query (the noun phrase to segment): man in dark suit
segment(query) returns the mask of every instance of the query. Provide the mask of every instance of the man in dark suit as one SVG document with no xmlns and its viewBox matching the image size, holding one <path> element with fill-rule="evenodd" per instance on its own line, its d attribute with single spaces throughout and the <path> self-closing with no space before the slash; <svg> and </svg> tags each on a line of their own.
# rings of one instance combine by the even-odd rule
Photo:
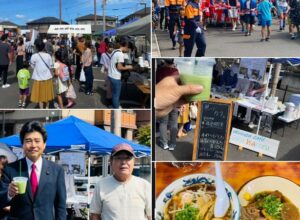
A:
<svg viewBox="0 0 300 220">
<path fill-rule="evenodd" d="M 41 157 L 46 145 L 47 135 L 46 131 L 39 122 L 34 121 L 32 122 L 27 122 L 22 128 L 20 134 L 20 139 L 23 146 L 24 153 L 26 157 L 11 164 L 7 165 L 4 171 L 4 178 L 0 184 L 0 208 L 10 205 L 11 207 L 8 219 L 37 220 L 66 220 L 66 192 L 64 174 L 63 168 L 56 164 Z M 13 178 L 18 176 L 27 177 L 28 179 L 25 194 L 20 194 L 17 186 L 13 179 Z"/>
</svg>

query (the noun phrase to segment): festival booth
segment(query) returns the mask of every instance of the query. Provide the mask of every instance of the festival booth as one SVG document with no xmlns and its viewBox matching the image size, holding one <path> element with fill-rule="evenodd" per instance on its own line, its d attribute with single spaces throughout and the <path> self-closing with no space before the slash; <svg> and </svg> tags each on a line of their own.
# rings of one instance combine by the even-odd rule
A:
<svg viewBox="0 0 300 220">
<path fill-rule="evenodd" d="M 71 40 L 71 37 L 74 36 L 81 35 L 85 34 L 90 35 L 92 34 L 91 27 L 91 25 L 50 25 L 50 26 L 47 33 L 49 35 L 59 35 L 57 36 L 63 35 L 67 35 L 69 40 Z"/>
<path fill-rule="evenodd" d="M 130 71 L 130 77 L 128 81 L 133 83 L 136 86 L 143 96 L 141 103 L 131 103 L 144 107 L 148 105 L 149 103 L 151 91 L 150 89 L 151 85 L 150 66 L 151 60 L 150 45 L 150 38 L 151 40 L 150 31 L 151 19 L 150 15 L 149 15 L 130 23 L 117 28 L 117 36 L 128 36 L 133 37 L 135 45 L 137 49 L 137 53 L 135 59 L 134 57 L 134 62 L 139 64 L 142 70 L 138 72 Z"/>
<path fill-rule="evenodd" d="M 287 124 L 297 121 L 297 127 L 300 120 L 300 94 L 290 94 L 289 102 L 293 104 L 286 103 L 282 103 L 282 100 L 278 98 L 276 92 L 281 69 L 281 65 L 291 65 L 295 66 L 300 64 L 300 59 L 296 58 L 288 59 L 247 58 L 241 58 L 238 62 L 234 61 L 230 67 L 220 68 L 221 73 L 215 74 L 211 93 L 212 97 L 221 100 L 231 101 L 233 107 L 232 114 L 235 120 L 234 126 L 239 127 L 232 127 L 230 135 L 229 143 L 238 146 L 241 151 L 244 148 L 257 152 L 259 156 L 266 155 L 276 159 L 280 141 L 271 138 L 274 131 L 282 127 L 277 121 L 281 121 Z M 258 134 L 265 130 L 270 134 L 269 138 L 265 137 L 266 133 Z M 249 128 L 252 129 L 256 128 L 256 133 L 249 132 Z M 248 125 L 246 130 L 245 124 Z"/>
<path fill-rule="evenodd" d="M 65 170 L 80 173 L 85 173 L 85 156 L 87 153 L 88 159 L 87 196 L 77 196 L 72 193 L 67 199 L 67 205 L 82 204 L 89 204 L 91 199 L 90 186 L 90 182 L 91 154 L 96 155 L 101 155 L 105 158 L 105 156 L 109 155 L 114 146 L 120 143 L 129 143 L 133 148 L 137 157 L 149 156 L 151 152 L 150 148 L 133 142 L 113 134 L 90 124 L 74 116 L 69 116 L 69 117 L 45 126 L 48 136 L 47 143 L 45 151 L 46 155 L 51 155 L 55 153 L 60 153 L 60 157 L 61 161 L 68 161 L 62 164 Z M 0 143 L 3 143 L 9 146 L 22 147 L 19 139 L 19 135 L 13 135 L 8 137 L 0 138 Z M 66 185 L 71 186 L 67 189 L 68 195 L 72 188 L 75 181 L 68 178 L 68 175 L 66 175 Z M 108 160 L 103 159 L 103 167 L 105 166 L 106 173 L 102 173 L 103 176 L 107 175 L 108 169 Z M 67 163 L 71 161 L 74 162 L 70 168 Z M 97 177 L 94 182 L 98 181 L 99 177 Z"/>
</svg>

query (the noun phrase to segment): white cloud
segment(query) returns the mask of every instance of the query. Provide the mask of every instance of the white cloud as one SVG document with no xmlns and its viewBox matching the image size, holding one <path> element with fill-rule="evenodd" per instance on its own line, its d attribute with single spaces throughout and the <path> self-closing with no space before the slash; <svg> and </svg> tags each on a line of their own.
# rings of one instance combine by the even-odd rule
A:
<svg viewBox="0 0 300 220">
<path fill-rule="evenodd" d="M 21 19 L 25 17 L 25 15 L 19 14 L 17 14 L 16 17 L 17 18 Z"/>
<path fill-rule="evenodd" d="M 35 19 L 28 19 L 27 22 L 30 22 L 34 20 Z"/>
</svg>

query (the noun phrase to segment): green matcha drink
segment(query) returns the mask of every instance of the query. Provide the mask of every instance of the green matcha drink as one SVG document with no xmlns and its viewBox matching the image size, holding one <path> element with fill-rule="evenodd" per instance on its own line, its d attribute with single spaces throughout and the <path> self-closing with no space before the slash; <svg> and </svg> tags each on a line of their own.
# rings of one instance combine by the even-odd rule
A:
<svg viewBox="0 0 300 220">
<path fill-rule="evenodd" d="M 180 68 L 180 77 L 181 83 L 185 85 L 190 84 L 199 85 L 203 86 L 203 91 L 199 94 L 193 95 L 186 97 L 186 100 L 190 102 L 193 101 L 197 101 L 201 100 L 202 101 L 207 100 L 210 98 L 210 94 L 212 79 L 212 74 L 213 66 L 215 63 L 215 59 L 213 58 L 190 58 L 190 59 L 193 64 L 193 68 L 191 68 L 189 64 L 185 63 L 181 63 L 181 65 L 186 66 Z"/>
<path fill-rule="evenodd" d="M 192 101 L 196 101 L 200 100 L 205 101 L 203 100 L 208 100 L 210 96 L 210 92 L 211 86 L 212 76 L 201 75 L 185 74 L 184 73 L 180 75 L 180 79 L 183 84 L 192 84 L 201 85 L 203 86 L 203 90 L 202 93 L 195 95 L 193 95 L 186 97 L 186 100 L 190 102 Z"/>
<path fill-rule="evenodd" d="M 24 194 L 26 191 L 26 187 L 28 178 L 26 177 L 15 177 L 14 176 L 13 181 L 17 186 L 19 191 L 19 194 Z"/>
</svg>

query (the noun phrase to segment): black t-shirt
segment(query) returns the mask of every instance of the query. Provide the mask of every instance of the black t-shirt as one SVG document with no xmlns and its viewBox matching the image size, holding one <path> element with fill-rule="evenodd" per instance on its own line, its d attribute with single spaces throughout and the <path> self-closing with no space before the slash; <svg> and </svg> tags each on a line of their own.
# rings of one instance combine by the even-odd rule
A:
<svg viewBox="0 0 300 220">
<path fill-rule="evenodd" d="M 8 55 L 10 51 L 10 47 L 9 44 L 6 43 L 0 40 L 0 65 L 9 65 L 9 55 Z"/>
<path fill-rule="evenodd" d="M 228 0 L 230 6 L 235 6 L 236 7 L 237 6 L 236 1 L 237 0 Z"/>
</svg>

